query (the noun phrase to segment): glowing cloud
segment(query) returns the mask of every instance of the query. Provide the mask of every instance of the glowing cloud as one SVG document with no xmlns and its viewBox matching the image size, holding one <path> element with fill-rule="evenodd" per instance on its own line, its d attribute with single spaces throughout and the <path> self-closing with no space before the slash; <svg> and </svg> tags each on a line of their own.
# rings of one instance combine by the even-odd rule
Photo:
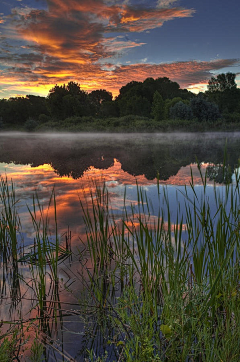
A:
<svg viewBox="0 0 240 362">
<path fill-rule="evenodd" d="M 148 77 L 156 78 L 165 76 L 180 83 L 181 86 L 186 87 L 206 82 L 211 77 L 211 71 L 236 64 L 237 60 L 233 59 L 204 62 L 191 61 L 160 64 L 146 64 L 149 57 L 143 56 L 138 64 L 122 65 L 120 59 L 122 55 L 135 48 L 143 47 L 147 43 L 134 39 L 129 39 L 126 33 L 139 33 L 160 27 L 167 21 L 179 18 L 185 18 L 193 16 L 194 10 L 174 6 L 177 0 L 158 0 L 157 4 L 146 1 L 141 1 L 141 6 L 132 5 L 131 1 L 97 0 L 46 0 L 47 7 L 39 9 L 24 6 L 24 0 L 19 7 L 12 8 L 10 15 L 0 15 L 0 94 L 15 94 L 24 90 L 25 94 L 31 92 L 47 95 L 49 89 L 56 83 L 66 83 L 71 80 L 78 81 L 85 90 L 104 88 L 117 94 L 120 87 L 132 80 L 143 80 Z"/>
</svg>

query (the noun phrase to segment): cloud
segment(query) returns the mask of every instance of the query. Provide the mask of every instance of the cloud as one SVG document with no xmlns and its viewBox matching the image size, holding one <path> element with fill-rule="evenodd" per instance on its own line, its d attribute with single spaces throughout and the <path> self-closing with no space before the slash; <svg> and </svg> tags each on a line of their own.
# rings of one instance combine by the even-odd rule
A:
<svg viewBox="0 0 240 362">
<path fill-rule="evenodd" d="M 147 58 L 143 58 L 139 64 L 133 64 L 133 60 L 128 62 L 124 61 L 125 65 L 117 64 L 121 56 L 131 49 L 144 46 L 144 42 L 130 39 L 125 33 L 148 31 L 161 26 L 165 22 L 177 18 L 188 17 L 194 15 L 194 10 L 173 6 L 178 2 L 174 0 L 159 0 L 154 8 L 148 1 L 139 1 L 139 6 L 132 5 L 131 1 L 111 0 L 46 0 L 47 7 L 39 9 L 23 6 L 13 8 L 11 14 L 0 17 L 2 35 L 0 42 L 0 81 L 4 89 L 10 88 L 20 92 L 23 87 L 28 90 L 46 95 L 48 90 L 57 83 L 66 83 L 71 80 L 78 81 L 84 89 L 89 90 L 104 88 L 112 92 L 116 95 L 121 87 L 131 80 L 137 80 L 142 81 L 148 77 L 156 78 L 165 76 L 177 82 L 183 87 L 187 87 L 197 83 L 207 82 L 213 71 L 236 64 L 236 59 L 201 62 L 194 61 L 159 64 L 147 64 Z"/>
<path fill-rule="evenodd" d="M 171 9 L 167 8 L 155 9 L 143 9 L 135 7 L 127 7 L 122 11 L 122 16 L 119 23 L 114 24 L 115 27 L 115 31 L 141 32 L 146 30 L 153 29 L 162 26 L 164 22 L 171 20 L 175 18 L 180 18 L 189 17 L 193 15 L 194 11 L 193 9 L 171 8 Z M 111 30 L 114 30 L 112 27 Z"/>
<path fill-rule="evenodd" d="M 119 2 L 114 1 L 94 0 L 71 0 L 67 1 L 59 0 L 47 0 L 48 10 L 30 8 L 27 6 L 17 7 L 13 9 L 11 14 L 8 19 L 10 24 L 7 28 L 8 37 L 22 39 L 29 43 L 33 43 L 38 46 L 39 52 L 58 57 L 62 60 L 67 60 L 71 59 L 75 63 L 83 64 L 114 56 L 118 57 L 122 50 L 134 47 L 140 44 L 122 40 L 121 48 L 115 39 L 115 49 L 107 39 L 109 33 L 124 32 L 140 32 L 162 26 L 163 22 L 177 18 L 192 16 L 194 10 L 190 9 L 176 8 L 154 8 L 147 5 L 137 6 L 132 6 L 123 1 Z"/>
<path fill-rule="evenodd" d="M 111 82 L 117 83 L 120 87 L 132 80 L 142 81 L 149 77 L 157 78 L 160 77 L 167 77 L 174 81 L 178 82 L 183 89 L 199 83 L 207 83 L 210 78 L 213 74 L 212 72 L 239 64 L 239 59 L 220 59 L 213 61 L 207 62 L 193 61 L 179 62 L 156 64 L 148 64 L 144 63 L 136 64 L 130 64 L 118 66 L 106 76 L 105 83 L 109 90 L 112 88 Z"/>
<path fill-rule="evenodd" d="M 157 3 L 157 7 L 160 8 L 164 7 L 168 7 L 175 3 L 179 1 L 180 0 L 158 0 Z"/>
<path fill-rule="evenodd" d="M 24 85 L 28 90 L 28 94 L 31 87 L 42 94 L 47 95 L 48 91 L 57 83 L 59 84 L 66 83 L 72 80 L 78 81 L 83 89 L 90 91 L 96 89 L 104 88 L 112 92 L 116 96 L 120 88 L 132 80 L 142 81 L 149 77 L 157 78 L 160 77 L 167 77 L 174 81 L 178 82 L 182 88 L 187 88 L 197 84 L 206 84 L 214 72 L 224 68 L 234 66 L 240 62 L 236 59 L 226 59 L 207 62 L 189 61 L 158 64 L 149 64 L 145 63 L 120 65 L 106 64 L 89 64 L 87 68 L 84 64 L 73 64 L 70 62 L 58 63 L 55 58 L 50 58 L 44 63 L 39 62 L 34 71 L 26 67 L 21 67 L 21 60 L 17 67 L 8 68 L 8 72 L 0 74 L 0 83 L 7 85 L 15 84 L 15 89 L 21 89 Z"/>
</svg>

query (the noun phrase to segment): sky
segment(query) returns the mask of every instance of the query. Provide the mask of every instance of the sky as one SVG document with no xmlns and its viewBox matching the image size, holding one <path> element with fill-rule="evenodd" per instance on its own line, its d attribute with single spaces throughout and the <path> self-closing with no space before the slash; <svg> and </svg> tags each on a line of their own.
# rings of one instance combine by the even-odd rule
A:
<svg viewBox="0 0 240 362">
<path fill-rule="evenodd" d="M 78 82 L 83 89 L 89 92 L 96 89 L 106 89 L 116 96 L 120 88 L 132 80 L 142 81 L 149 77 L 155 78 L 166 77 L 179 83 L 182 88 L 186 88 L 196 93 L 207 90 L 208 79 L 220 73 L 232 72 L 237 74 L 236 81 L 240 88 L 240 0 L 234 0 L 0 0 L 0 98 L 31 94 L 46 96 L 52 87 L 71 81 Z"/>
</svg>

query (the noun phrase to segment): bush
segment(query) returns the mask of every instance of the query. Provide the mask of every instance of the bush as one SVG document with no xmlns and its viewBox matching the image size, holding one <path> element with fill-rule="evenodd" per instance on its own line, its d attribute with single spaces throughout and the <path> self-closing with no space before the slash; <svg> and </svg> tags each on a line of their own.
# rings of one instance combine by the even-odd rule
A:
<svg viewBox="0 0 240 362">
<path fill-rule="evenodd" d="M 193 115 L 193 117 L 198 119 L 198 121 L 214 121 L 220 118 L 221 117 L 218 106 L 217 105 L 206 100 L 201 96 L 197 96 L 199 97 L 194 98 L 190 101 L 190 105 Z"/>
<path fill-rule="evenodd" d="M 48 116 L 45 114 L 40 114 L 38 118 L 38 119 L 40 123 L 45 123 L 49 121 L 49 116 Z"/>
<path fill-rule="evenodd" d="M 186 104 L 181 101 L 179 101 L 172 107 L 171 107 L 169 112 L 170 118 L 177 119 L 182 119 L 189 120 L 193 119 L 193 113 L 191 108 L 190 105 Z"/>
<path fill-rule="evenodd" d="M 0 129 L 3 129 L 4 128 L 4 124 L 2 118 L 0 116 Z"/>
<path fill-rule="evenodd" d="M 235 112 L 233 113 L 227 113 L 223 115 L 223 119 L 224 118 L 226 122 L 231 123 L 240 123 L 240 113 Z"/>
<path fill-rule="evenodd" d="M 39 124 L 38 121 L 34 120 L 36 119 L 31 119 L 31 118 L 27 120 L 24 124 L 24 126 L 25 130 L 30 131 L 30 132 L 35 130 Z"/>
</svg>

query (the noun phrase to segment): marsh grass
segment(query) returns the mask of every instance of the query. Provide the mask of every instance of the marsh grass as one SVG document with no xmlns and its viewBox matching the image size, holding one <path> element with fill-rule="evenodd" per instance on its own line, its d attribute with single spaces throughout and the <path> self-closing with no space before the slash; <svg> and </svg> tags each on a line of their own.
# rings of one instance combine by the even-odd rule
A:
<svg viewBox="0 0 240 362">
<path fill-rule="evenodd" d="M 238 339 L 240 341 L 239 312 L 240 291 L 239 248 L 239 174 L 235 175 L 237 185 L 227 184 L 222 188 L 214 187 L 214 200 L 209 200 L 207 193 L 206 177 L 202 175 L 200 165 L 199 170 L 203 184 L 203 193 L 200 198 L 191 182 L 190 188 L 185 188 L 185 207 L 184 214 L 180 207 L 174 224 L 171 220 L 171 211 L 168 206 L 165 211 L 160 207 L 157 221 L 150 223 L 151 205 L 142 190 L 138 188 L 138 203 L 128 211 L 125 205 L 121 223 L 114 214 L 109 214 L 108 193 L 105 193 L 105 205 L 103 196 L 94 200 L 93 215 L 89 211 L 84 213 L 89 252 L 90 256 L 94 254 L 93 273 L 88 272 L 90 280 L 89 292 L 94 294 L 94 301 L 104 310 L 106 318 L 111 321 L 114 332 L 114 338 L 108 342 L 114 347 L 116 355 L 108 360 L 137 361 L 239 361 Z M 169 207 L 166 188 L 161 196 Z M 114 296 L 112 300 L 112 289 L 116 290 Z M 214 213 L 212 201 L 214 201 Z"/>
<path fill-rule="evenodd" d="M 214 184 L 214 198 L 210 200 L 207 191 L 207 178 L 202 174 L 200 164 L 199 169 L 202 180 L 202 195 L 198 193 L 193 183 L 183 191 L 185 203 L 176 205 L 176 217 L 173 223 L 167 188 L 163 188 L 157 183 L 159 209 L 153 219 L 153 206 L 142 188 L 137 186 L 137 205 L 128 205 L 125 193 L 121 212 L 115 212 L 111 207 L 111 200 L 106 186 L 96 187 L 85 200 L 80 200 L 85 227 L 85 236 L 82 240 L 82 248 L 77 248 L 72 254 L 78 259 L 79 267 L 76 276 L 82 291 L 79 303 L 81 310 L 74 315 L 84 322 L 83 338 L 79 347 L 80 357 L 87 361 L 208 361 L 238 361 L 240 357 L 238 343 L 240 339 L 240 282 L 239 253 L 240 249 L 239 174 L 235 175 L 236 182 L 219 187 Z M 53 201 L 55 230 L 51 239 L 49 232 L 49 223 L 47 210 L 43 210 L 37 197 L 33 201 L 33 209 L 29 210 L 35 233 L 35 241 L 31 251 L 23 254 L 23 247 L 18 246 L 19 239 L 20 222 L 15 209 L 15 198 L 14 187 L 9 188 L 7 181 L 2 181 L 1 247 L 2 263 L 11 263 L 14 271 L 14 263 L 28 263 L 32 282 L 27 282 L 33 293 L 34 307 L 39 309 L 39 317 L 35 319 L 40 332 L 51 337 L 50 320 L 59 325 L 63 317 L 59 292 L 59 264 L 68 258 L 71 252 L 69 242 L 62 246 L 58 233 L 56 200 L 53 191 L 49 204 Z M 41 347 L 37 342 L 31 346 L 38 359 L 48 360 Z M 63 360 L 75 360 L 63 350 L 57 349 Z M 223 171 L 227 169 L 223 163 Z M 69 286 L 68 291 L 74 293 Z"/>
</svg>

